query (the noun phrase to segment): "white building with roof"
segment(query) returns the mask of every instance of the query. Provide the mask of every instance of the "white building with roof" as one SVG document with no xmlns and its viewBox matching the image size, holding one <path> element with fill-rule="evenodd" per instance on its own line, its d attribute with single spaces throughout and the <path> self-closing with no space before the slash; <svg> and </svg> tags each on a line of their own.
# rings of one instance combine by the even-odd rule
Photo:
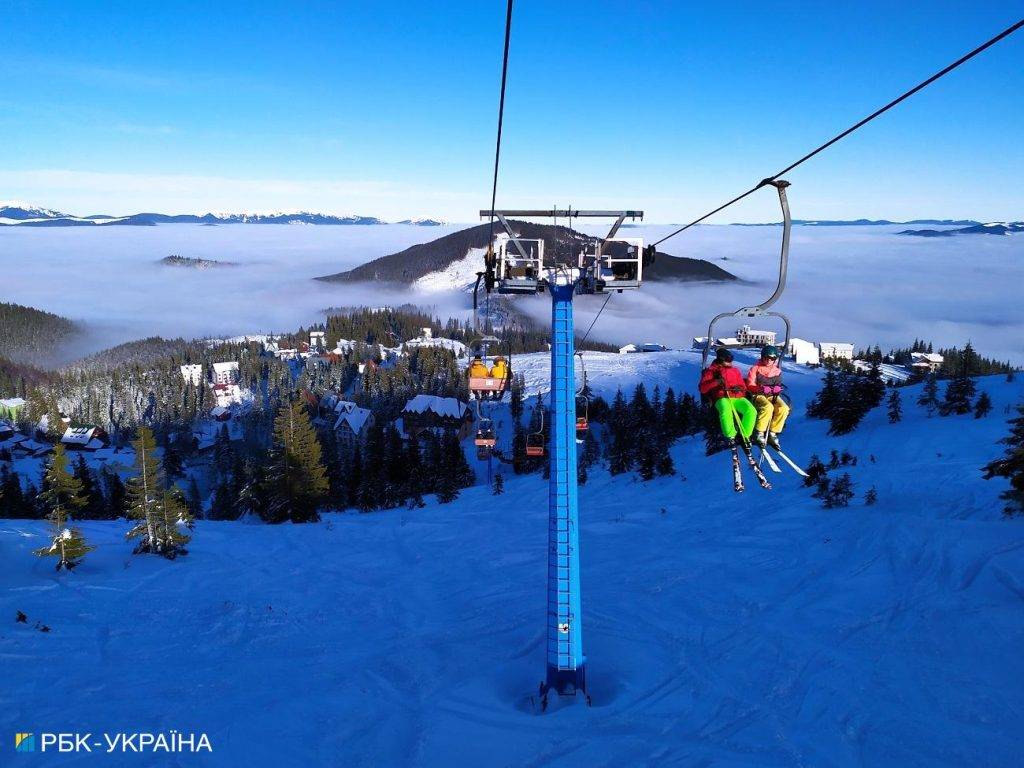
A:
<svg viewBox="0 0 1024 768">
<path fill-rule="evenodd" d="M 311 331 L 309 335 L 309 346 L 311 351 L 322 351 L 326 349 L 325 332 L 319 331 Z"/>
<path fill-rule="evenodd" d="M 226 362 L 217 362 L 213 363 L 213 384 L 237 384 L 239 380 L 239 363 L 236 361 L 228 361 Z"/>
<path fill-rule="evenodd" d="M 740 346 L 757 346 L 774 345 L 776 342 L 776 331 L 769 331 L 752 329 L 750 325 L 743 325 L 735 332 L 735 337 Z"/>
<path fill-rule="evenodd" d="M 203 366 L 200 364 L 188 364 L 179 366 L 185 382 L 194 386 L 198 386 L 201 384 L 203 375 Z"/>
<path fill-rule="evenodd" d="M 467 351 L 466 345 L 459 341 L 443 337 L 435 337 L 431 328 L 421 328 L 421 335 L 405 342 L 401 346 L 401 350 L 406 351 L 410 349 L 430 347 L 449 349 L 458 358 L 466 357 Z"/>
<path fill-rule="evenodd" d="M 473 420 L 472 410 L 469 405 L 456 398 L 422 394 L 414 396 L 406 405 L 399 421 L 399 427 L 407 436 L 434 429 L 456 429 L 460 439 L 466 438 Z"/>
<path fill-rule="evenodd" d="M 852 343 L 818 342 L 817 344 L 821 361 L 822 360 L 834 359 L 838 360 L 843 359 L 852 361 L 854 356 L 854 347 Z"/>
<path fill-rule="evenodd" d="M 336 417 L 333 427 L 338 440 L 344 444 L 350 445 L 362 440 L 373 421 L 373 413 L 368 409 L 359 407 L 354 403 L 347 401 L 338 401 L 333 411 Z"/>
<path fill-rule="evenodd" d="M 799 338 L 790 338 L 786 351 L 787 355 L 791 356 L 797 364 L 808 365 L 819 365 L 821 361 L 819 349 L 815 343 Z"/>
<path fill-rule="evenodd" d="M 938 371 L 942 366 L 944 362 L 944 356 L 938 353 L 920 352 L 911 352 L 911 369 L 916 372 L 925 374 Z"/>
<path fill-rule="evenodd" d="M 106 447 L 107 443 L 107 435 L 102 428 L 95 426 L 83 426 L 79 427 L 68 427 L 61 438 L 60 442 L 70 449 L 75 450 L 94 451 Z"/>
</svg>

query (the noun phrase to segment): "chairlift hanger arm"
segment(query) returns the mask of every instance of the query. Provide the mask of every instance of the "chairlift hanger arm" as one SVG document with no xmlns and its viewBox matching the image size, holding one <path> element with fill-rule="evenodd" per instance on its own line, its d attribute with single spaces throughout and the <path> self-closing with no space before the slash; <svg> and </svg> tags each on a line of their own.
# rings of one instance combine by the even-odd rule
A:
<svg viewBox="0 0 1024 768">
<path fill-rule="evenodd" d="M 638 210 L 593 210 L 559 209 L 554 208 L 541 210 L 531 209 L 524 209 L 480 210 L 480 217 L 490 217 L 492 214 L 500 219 L 502 217 L 549 218 L 559 217 L 564 218 L 618 218 L 643 219 L 645 212 Z"/>
<path fill-rule="evenodd" d="M 724 312 L 714 317 L 709 324 L 702 359 L 702 369 L 706 367 L 713 339 L 714 326 L 721 320 L 730 317 L 748 317 L 771 316 L 781 318 L 785 327 L 785 335 L 783 346 L 787 348 L 791 335 L 791 322 L 785 315 L 769 309 L 783 294 L 787 282 L 789 249 L 792 221 L 785 189 L 791 185 L 786 180 L 764 179 L 759 186 L 774 186 L 777 190 L 783 214 L 783 233 L 780 257 L 780 265 L 778 281 L 774 292 L 762 303 L 755 305 L 742 307 L 733 312 Z"/>
</svg>

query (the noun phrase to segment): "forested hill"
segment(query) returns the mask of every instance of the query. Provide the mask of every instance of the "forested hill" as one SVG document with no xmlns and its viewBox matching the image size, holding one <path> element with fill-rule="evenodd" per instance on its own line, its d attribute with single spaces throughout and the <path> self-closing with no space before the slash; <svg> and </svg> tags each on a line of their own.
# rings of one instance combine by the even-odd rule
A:
<svg viewBox="0 0 1024 768">
<path fill-rule="evenodd" d="M 329 282 L 355 282 L 376 281 L 409 284 L 426 275 L 444 270 L 453 263 L 466 257 L 471 249 L 486 249 L 490 231 L 489 224 L 483 224 L 447 235 L 427 243 L 412 246 L 402 251 L 376 259 L 351 270 L 317 278 Z M 734 275 L 705 260 L 676 257 L 659 252 L 653 266 L 644 269 L 644 278 L 651 280 L 728 281 L 737 279 Z M 513 221 L 518 236 L 528 239 L 544 238 L 546 253 L 554 249 L 558 257 L 566 257 L 582 244 L 596 239 L 562 226 Z"/>
<path fill-rule="evenodd" d="M 80 329 L 74 322 L 58 315 L 17 304 L 0 302 L 0 356 L 19 363 L 37 363 L 44 362 L 51 357 L 56 347 L 71 338 Z"/>
</svg>

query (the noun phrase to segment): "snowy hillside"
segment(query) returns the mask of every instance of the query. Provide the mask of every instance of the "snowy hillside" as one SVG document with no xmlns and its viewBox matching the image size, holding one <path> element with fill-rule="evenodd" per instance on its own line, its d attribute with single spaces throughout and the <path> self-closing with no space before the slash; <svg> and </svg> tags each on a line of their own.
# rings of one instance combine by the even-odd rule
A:
<svg viewBox="0 0 1024 768">
<path fill-rule="evenodd" d="M 830 439 L 824 423 L 804 421 L 802 402 L 818 387 L 818 371 L 788 370 L 797 415 L 785 441 L 794 458 L 848 449 L 859 461 L 849 468 L 858 496 L 848 509 L 824 510 L 792 474 L 776 475 L 774 490 L 732 494 L 725 457 L 705 458 L 699 437 L 674 448 L 678 476 L 646 482 L 594 471 L 581 492 L 585 640 L 594 706 L 568 705 L 540 716 L 532 700 L 543 673 L 547 487 L 539 475 L 507 478 L 503 497 L 477 486 L 450 505 L 368 514 L 336 514 L 308 527 L 199 522 L 189 556 L 173 562 L 130 554 L 123 522 L 87 522 L 80 526 L 97 548 L 73 574 L 58 574 L 30 553 L 44 541 L 42 522 L 0 520 L 0 648 L 5 683 L 0 694 L 5 730 L 206 732 L 214 748 L 205 765 L 454 765 L 1019 766 L 1024 672 L 1024 521 L 1002 519 L 997 500 L 1002 484 L 982 480 L 978 467 L 999 453 L 1007 407 L 1024 397 L 1024 387 L 994 376 L 981 382 L 996 406 L 989 418 L 929 418 L 913 404 L 917 388 L 904 389 L 905 421 L 891 426 L 879 408 L 850 437 Z M 605 394 L 639 380 L 691 389 L 698 367 L 695 353 L 586 356 L 591 385 Z M 544 355 L 514 359 L 534 389 L 543 387 Z M 878 505 L 863 506 L 863 493 L 874 486 Z M 159 764 L 189 764 L 190 758 L 159 756 Z M 56 756 L 38 755 L 39 765 L 58 764 Z"/>
</svg>

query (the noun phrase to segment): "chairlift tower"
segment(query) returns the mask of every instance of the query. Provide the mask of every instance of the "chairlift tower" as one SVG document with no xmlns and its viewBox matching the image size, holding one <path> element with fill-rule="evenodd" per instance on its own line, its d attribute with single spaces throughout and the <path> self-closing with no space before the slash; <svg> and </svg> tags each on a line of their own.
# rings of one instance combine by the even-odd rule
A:
<svg viewBox="0 0 1024 768">
<path fill-rule="evenodd" d="M 546 639 L 546 675 L 541 687 L 542 707 L 546 708 L 548 691 L 568 696 L 586 692 L 586 656 L 584 651 L 581 600 L 579 523 L 577 472 L 577 415 L 576 410 L 574 296 L 578 293 L 602 293 L 640 288 L 645 255 L 641 239 L 615 237 L 625 218 L 642 219 L 643 211 L 587 211 L 553 210 L 481 210 L 481 217 L 495 216 L 504 228 L 488 252 L 488 286 L 504 294 L 533 294 L 547 290 L 552 299 L 550 414 L 550 457 Z M 612 218 L 616 220 L 607 236 L 576 254 L 558 256 L 556 247 L 545 249 L 545 241 L 518 238 L 512 218 Z"/>
</svg>

